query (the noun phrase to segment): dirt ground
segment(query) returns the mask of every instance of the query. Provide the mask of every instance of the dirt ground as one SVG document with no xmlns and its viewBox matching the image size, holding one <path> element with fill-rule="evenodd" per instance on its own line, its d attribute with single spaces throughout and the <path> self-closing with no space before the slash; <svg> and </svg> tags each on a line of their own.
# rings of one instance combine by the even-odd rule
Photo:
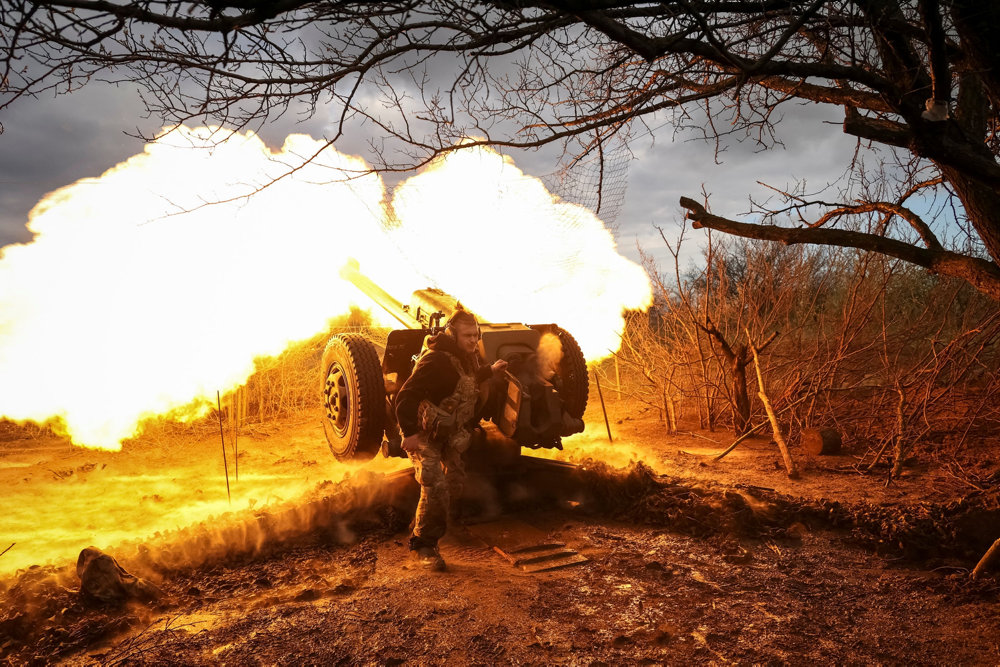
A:
<svg viewBox="0 0 1000 667">
<path fill-rule="evenodd" d="M 993 477 L 967 467 L 918 465 L 887 487 L 882 473 L 864 477 L 853 471 L 851 455 L 810 459 L 793 450 L 802 477 L 788 480 L 773 444 L 759 437 L 716 464 L 709 458 L 730 443 L 724 433 L 694 432 L 668 437 L 655 419 L 635 406 L 612 405 L 610 446 L 602 419 L 592 404 L 588 431 L 567 442 L 564 457 L 582 466 L 568 478 L 537 476 L 523 482 L 554 491 L 543 499 L 534 495 L 478 515 L 453 531 L 441 548 L 449 571 L 427 574 L 408 559 L 405 543 L 413 483 L 385 464 L 374 473 L 334 465 L 314 415 L 297 416 L 246 438 L 241 447 L 241 478 L 233 506 L 223 501 L 218 443 L 209 431 L 162 429 L 128 444 L 121 453 L 95 453 L 43 438 L 0 440 L 0 483 L 13 508 L 0 523 L 0 537 L 18 529 L 17 549 L 58 537 L 59 549 L 37 551 L 54 563 L 0 578 L 0 658 L 11 664 L 352 664 L 655 663 L 688 664 L 768 663 L 997 664 L 1000 660 L 999 587 L 995 576 L 970 582 L 967 572 L 993 530 Z M 85 604 L 78 594 L 74 552 L 92 543 L 117 556 L 126 568 L 157 583 L 163 594 L 157 602 L 106 606 Z M 528 575 L 493 551 L 490 538 L 509 525 L 521 526 L 588 557 L 585 564 Z M 92 505 L 101 510 L 81 521 L 77 509 Z M 404 494 L 383 494 L 390 481 Z"/>
</svg>

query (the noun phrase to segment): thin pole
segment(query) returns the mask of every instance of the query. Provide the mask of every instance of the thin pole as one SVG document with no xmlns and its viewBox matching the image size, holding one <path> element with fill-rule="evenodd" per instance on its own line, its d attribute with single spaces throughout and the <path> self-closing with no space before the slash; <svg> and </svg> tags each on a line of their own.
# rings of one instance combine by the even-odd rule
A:
<svg viewBox="0 0 1000 667">
<path fill-rule="evenodd" d="M 609 422 L 600 382 L 598 373 L 595 366 L 594 374 L 597 385 L 598 392 L 606 425 L 609 443 L 613 443 L 613 439 L 611 434 Z"/>
<path fill-rule="evenodd" d="M 16 542 L 14 542 L 0 553 L 0 556 L 2 556 L 6 553 L 14 546 L 15 546 Z"/>
<path fill-rule="evenodd" d="M 616 382 L 616 389 L 618 396 L 619 401 L 622 396 L 620 375 L 619 360 L 617 354 L 614 357 L 615 366 Z"/>
<path fill-rule="evenodd" d="M 222 449 L 226 480 L 227 494 L 231 506 L 231 493 L 228 472 L 228 465 L 226 456 L 221 407 L 221 399 L 219 391 L 217 389 L 217 397 L 218 415 L 220 430 L 220 437 L 222 441 Z"/>
<path fill-rule="evenodd" d="M 239 387 L 233 395 L 232 403 L 233 411 L 233 434 L 236 481 L 239 480 L 238 451 L 239 408 L 238 407 L 239 389 Z"/>
</svg>

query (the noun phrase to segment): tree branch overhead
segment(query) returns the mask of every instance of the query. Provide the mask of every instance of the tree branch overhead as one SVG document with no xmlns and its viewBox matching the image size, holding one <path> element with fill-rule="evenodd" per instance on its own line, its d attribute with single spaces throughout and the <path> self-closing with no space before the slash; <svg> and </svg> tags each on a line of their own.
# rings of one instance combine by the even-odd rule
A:
<svg viewBox="0 0 1000 667">
<path fill-rule="evenodd" d="M 840 201 L 814 213 L 813 228 L 768 227 L 756 237 L 799 243 L 832 243 L 886 254 L 970 281 L 991 295 L 1000 253 L 1000 47 L 994 35 L 1000 27 L 1000 6 L 969 0 L 907 2 L 897 0 L 680 0 L 664 2 L 468 2 L 417 0 L 391 3 L 289 0 L 214 0 L 179 3 L 156 0 L 116 3 L 105 0 L 11 0 L 0 7 L 0 110 L 41 94 L 70 92 L 94 80 L 138 84 L 151 114 L 169 124 L 200 122 L 241 129 L 267 122 L 303 104 L 308 114 L 327 107 L 338 120 L 334 138 L 352 129 L 350 123 L 374 122 L 383 134 L 375 168 L 399 170 L 421 165 L 470 136 L 482 143 L 529 148 L 562 141 L 585 153 L 596 134 L 610 132 L 627 138 L 631 127 L 679 110 L 677 123 L 690 123 L 697 104 L 707 121 L 697 129 L 713 140 L 743 132 L 766 149 L 774 145 L 776 110 L 791 100 L 843 109 L 843 131 L 864 146 L 885 147 L 878 174 L 859 161 L 845 167 L 852 180 Z M 906 224 L 863 232 L 845 226 L 865 213 Z M 931 182 L 914 205 L 892 209 L 915 182 Z M 750 232 L 696 212 L 697 223 L 730 233 Z M 957 227 L 968 247 L 947 246 Z M 915 232 L 923 247 L 909 242 Z"/>
</svg>

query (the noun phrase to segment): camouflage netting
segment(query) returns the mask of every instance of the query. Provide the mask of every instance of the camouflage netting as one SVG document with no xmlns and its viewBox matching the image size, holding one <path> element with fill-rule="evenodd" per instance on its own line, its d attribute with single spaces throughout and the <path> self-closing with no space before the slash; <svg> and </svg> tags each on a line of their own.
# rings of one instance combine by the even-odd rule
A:
<svg viewBox="0 0 1000 667">
<path fill-rule="evenodd" d="M 609 229 L 616 229 L 616 222 L 625 200 L 632 154 L 628 147 L 628 137 L 624 136 L 622 131 L 607 136 L 593 137 L 589 135 L 575 147 L 569 146 L 557 170 L 541 178 L 549 190 L 566 200 L 578 204 L 588 209 L 601 219 Z"/>
</svg>

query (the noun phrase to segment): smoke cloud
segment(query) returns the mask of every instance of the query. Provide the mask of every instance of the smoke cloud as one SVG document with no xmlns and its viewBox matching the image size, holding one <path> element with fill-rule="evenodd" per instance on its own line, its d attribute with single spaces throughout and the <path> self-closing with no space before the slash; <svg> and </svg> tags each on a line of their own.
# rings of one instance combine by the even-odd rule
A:
<svg viewBox="0 0 1000 667">
<path fill-rule="evenodd" d="M 183 420 L 204 414 L 216 395 L 244 383 L 257 356 L 278 354 L 292 342 L 313 336 L 353 304 L 372 305 L 337 275 L 348 258 L 404 303 L 412 290 L 432 285 L 448 291 L 489 320 L 561 324 L 579 340 L 588 358 L 600 358 L 616 348 L 624 310 L 649 304 L 649 282 L 641 268 L 618 254 L 611 233 L 586 209 L 558 200 L 508 159 L 486 149 L 456 151 L 397 187 L 386 212 L 386 187 L 360 158 L 344 155 L 305 135 L 290 135 L 280 150 L 272 151 L 255 134 L 179 126 L 97 178 L 84 179 L 48 195 L 28 216 L 34 242 L 0 248 L 0 415 L 19 421 L 51 422 L 81 445 L 113 449 L 138 431 L 144 419 L 166 414 Z"/>
</svg>

